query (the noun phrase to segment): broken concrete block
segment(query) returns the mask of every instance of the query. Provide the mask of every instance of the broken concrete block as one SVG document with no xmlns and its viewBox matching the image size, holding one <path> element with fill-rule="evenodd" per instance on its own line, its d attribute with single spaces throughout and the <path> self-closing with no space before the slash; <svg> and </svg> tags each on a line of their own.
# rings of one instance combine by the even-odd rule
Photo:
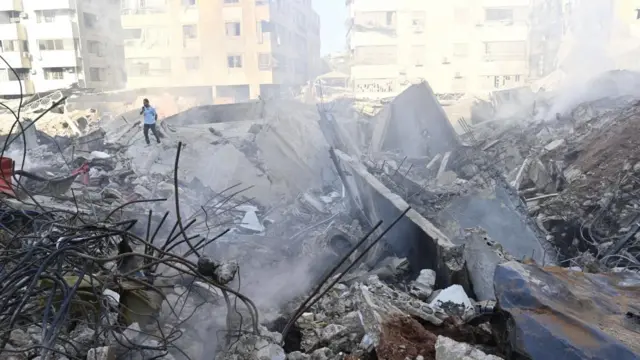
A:
<svg viewBox="0 0 640 360">
<path fill-rule="evenodd" d="M 151 191 L 140 185 L 137 185 L 134 189 L 134 193 L 138 194 L 139 195 L 145 199 L 151 199 L 153 196 L 151 192 Z"/>
<path fill-rule="evenodd" d="M 324 328 L 321 332 L 321 336 L 322 340 L 327 342 L 330 343 L 346 333 L 347 332 L 347 328 L 345 326 L 333 324 L 330 324 Z"/>
<path fill-rule="evenodd" d="M 438 307 L 448 314 L 463 317 L 468 312 L 475 312 L 472 304 L 469 298 L 465 292 L 462 286 L 456 284 L 444 289 L 440 293 L 429 305 L 432 307 Z"/>
<path fill-rule="evenodd" d="M 284 349 L 278 345 L 274 344 L 270 344 L 264 347 L 259 348 L 256 354 L 256 359 L 261 360 L 286 360 L 286 355 Z"/>
<path fill-rule="evenodd" d="M 238 270 L 238 265 L 235 261 L 231 261 L 221 265 L 215 269 L 215 275 L 222 284 L 226 284 L 232 281 L 236 274 Z"/>
<path fill-rule="evenodd" d="M 565 145 L 566 141 L 563 139 L 558 139 L 551 142 L 544 147 L 545 151 L 550 152 L 560 148 L 561 147 Z"/>
<path fill-rule="evenodd" d="M 438 336 L 438 338 L 435 346 L 436 354 L 435 360 L 502 360 L 502 358 L 492 355 L 488 355 L 469 344 L 464 343 L 460 343 L 446 337 Z"/>
<path fill-rule="evenodd" d="M 240 227 L 247 230 L 254 232 L 258 232 L 259 233 L 264 231 L 265 229 L 261 223 L 255 211 L 249 211 L 245 213 L 245 214 L 242 220 Z"/>
<path fill-rule="evenodd" d="M 115 360 L 116 357 L 112 347 L 106 346 L 103 347 L 93 348 L 88 351 L 87 356 L 87 360 Z"/>
<path fill-rule="evenodd" d="M 312 357 L 310 355 L 302 353 L 303 352 L 295 351 L 297 352 L 292 352 L 286 355 L 286 360 L 308 360 Z"/>
<path fill-rule="evenodd" d="M 417 279 L 411 282 L 410 287 L 410 293 L 415 296 L 421 300 L 426 301 L 433 292 L 433 287 L 435 286 L 436 278 L 436 274 L 434 270 L 428 269 L 424 269 L 420 271 L 420 274 Z"/>
<path fill-rule="evenodd" d="M 427 170 L 431 170 L 434 169 L 442 157 L 442 155 L 441 154 L 437 154 L 426 166 Z"/>
</svg>

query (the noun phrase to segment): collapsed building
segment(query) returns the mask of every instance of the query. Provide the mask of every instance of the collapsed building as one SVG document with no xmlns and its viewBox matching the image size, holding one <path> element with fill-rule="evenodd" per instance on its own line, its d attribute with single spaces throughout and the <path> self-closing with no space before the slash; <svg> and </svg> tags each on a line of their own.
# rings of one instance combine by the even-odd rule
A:
<svg viewBox="0 0 640 360">
<path fill-rule="evenodd" d="M 16 130 L 5 137 L 5 155 L 14 159 L 15 178 L 5 178 L 4 189 L 21 190 L 3 199 L 3 264 L 1 357 L 72 359 L 399 359 L 637 359 L 640 310 L 635 192 L 638 168 L 632 131 L 639 117 L 637 99 L 602 99 L 577 106 L 570 116 L 538 122 L 531 113 L 510 115 L 510 120 L 465 124 L 463 133 L 457 133 L 427 83 L 413 85 L 390 102 L 365 110 L 344 99 L 314 106 L 287 99 L 220 105 L 190 103 L 185 109 L 167 110 L 159 125 L 163 144 L 145 146 L 135 103 L 107 107 L 97 94 L 71 96 L 41 117 L 33 116 L 35 135 Z"/>
</svg>

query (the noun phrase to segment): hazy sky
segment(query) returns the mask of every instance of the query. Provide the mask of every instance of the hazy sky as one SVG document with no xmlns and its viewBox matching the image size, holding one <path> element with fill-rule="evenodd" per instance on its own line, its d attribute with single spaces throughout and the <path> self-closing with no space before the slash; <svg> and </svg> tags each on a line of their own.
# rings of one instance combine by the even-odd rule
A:
<svg viewBox="0 0 640 360">
<path fill-rule="evenodd" d="M 331 52 L 343 50 L 346 42 L 345 37 L 346 33 L 345 22 L 347 14 L 347 10 L 345 4 L 345 0 L 313 0 L 313 7 L 320 17 L 321 29 L 321 52 L 323 55 Z"/>
</svg>

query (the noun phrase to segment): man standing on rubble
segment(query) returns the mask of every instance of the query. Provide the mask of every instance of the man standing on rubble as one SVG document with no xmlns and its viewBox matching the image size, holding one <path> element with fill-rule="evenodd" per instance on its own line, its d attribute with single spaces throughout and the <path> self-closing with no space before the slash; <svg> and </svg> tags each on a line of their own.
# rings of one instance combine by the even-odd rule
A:
<svg viewBox="0 0 640 360">
<path fill-rule="evenodd" d="M 148 134 L 150 129 L 158 142 L 156 143 L 161 143 L 156 128 L 156 124 L 158 115 L 154 107 L 151 107 L 148 99 L 145 98 L 143 101 L 143 106 L 141 110 L 140 115 L 144 115 L 144 120 L 143 131 L 146 143 L 150 145 L 149 135 Z"/>
</svg>

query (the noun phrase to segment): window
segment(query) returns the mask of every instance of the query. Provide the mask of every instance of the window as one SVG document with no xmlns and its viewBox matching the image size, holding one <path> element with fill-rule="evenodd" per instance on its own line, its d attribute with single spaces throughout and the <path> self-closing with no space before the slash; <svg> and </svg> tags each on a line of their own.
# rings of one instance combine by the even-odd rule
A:
<svg viewBox="0 0 640 360">
<path fill-rule="evenodd" d="M 258 44 L 262 44 L 264 41 L 264 35 L 262 27 L 262 21 L 258 21 L 256 25 L 257 39 Z"/>
<path fill-rule="evenodd" d="M 358 65 L 385 65 L 397 63 L 397 50 L 396 46 L 361 46 L 355 48 L 354 62 Z"/>
<path fill-rule="evenodd" d="M 370 28 L 395 28 L 396 24 L 396 12 L 370 11 L 366 11 L 364 12 L 355 12 L 354 25 L 361 27 Z"/>
<path fill-rule="evenodd" d="M 132 77 L 163 76 L 171 72 L 171 58 L 134 58 L 132 59 L 127 59 L 125 64 L 127 75 Z"/>
<path fill-rule="evenodd" d="M 466 78 L 461 75 L 460 73 L 456 73 L 456 76 L 453 78 L 452 83 L 452 92 L 457 93 L 465 93 L 467 90 L 467 82 Z"/>
<path fill-rule="evenodd" d="M 183 25 L 183 39 L 195 39 L 198 37 L 197 30 L 197 25 Z"/>
<path fill-rule="evenodd" d="M 258 62 L 259 70 L 265 71 L 266 70 L 270 70 L 271 68 L 271 54 L 269 53 L 259 53 L 258 56 Z"/>
<path fill-rule="evenodd" d="M 227 22 L 225 23 L 226 35 L 229 36 L 240 36 L 241 34 L 241 26 L 240 22 Z"/>
<path fill-rule="evenodd" d="M 424 13 L 426 12 L 413 12 L 412 15 L 412 31 L 415 33 L 421 33 L 424 31 L 426 14 Z"/>
<path fill-rule="evenodd" d="M 526 43 L 523 41 L 503 41 L 501 42 L 485 42 L 485 52 L 486 60 L 492 61 L 493 60 L 505 60 L 524 59 L 526 56 Z"/>
<path fill-rule="evenodd" d="M 37 40 L 38 44 L 39 50 L 43 51 L 60 50 L 75 50 L 74 39 L 57 39 L 53 40 Z"/>
<path fill-rule="evenodd" d="M 0 82 L 8 81 L 12 81 L 25 80 L 29 79 L 29 73 L 30 69 L 26 69 L 19 68 L 15 69 L 15 73 L 9 69 L 0 69 Z"/>
<path fill-rule="evenodd" d="M 412 46 L 411 53 L 411 57 L 412 65 L 416 67 L 420 67 L 424 66 L 425 59 L 426 47 L 424 46 Z"/>
<path fill-rule="evenodd" d="M 92 41 L 90 39 L 87 43 L 88 52 L 97 56 L 102 57 L 104 54 L 104 45 L 98 41 Z"/>
<path fill-rule="evenodd" d="M 243 64 L 242 63 L 242 56 L 240 55 L 229 55 L 227 58 L 229 68 L 242 68 Z"/>
<path fill-rule="evenodd" d="M 0 51 L 3 52 L 19 52 L 20 50 L 20 46 L 19 40 L 2 40 L 0 43 Z"/>
<path fill-rule="evenodd" d="M 513 9 L 507 8 L 489 8 L 485 10 L 485 21 L 513 21 Z"/>
<path fill-rule="evenodd" d="M 468 44 L 466 43 L 457 43 L 453 44 L 453 56 L 456 57 L 467 57 L 468 55 Z"/>
<path fill-rule="evenodd" d="M 196 4 L 196 0 L 182 0 L 182 5 L 185 6 L 195 6 Z"/>
<path fill-rule="evenodd" d="M 186 70 L 191 71 L 195 71 L 200 69 L 200 58 L 198 57 L 186 57 L 188 58 L 184 58 L 185 66 Z"/>
<path fill-rule="evenodd" d="M 95 28 L 97 25 L 98 20 L 96 15 L 84 12 L 83 13 L 83 18 L 84 26 L 88 28 Z"/>
<path fill-rule="evenodd" d="M 395 17 L 396 13 L 394 12 L 389 12 L 386 12 L 386 24 L 387 26 L 391 26 L 395 25 Z"/>
<path fill-rule="evenodd" d="M 36 19 L 38 23 L 52 23 L 56 21 L 57 10 L 44 10 L 42 11 L 36 11 Z"/>
<path fill-rule="evenodd" d="M 89 73 L 90 81 L 103 81 L 105 80 L 104 69 L 102 68 L 95 68 L 91 67 Z"/>
<path fill-rule="evenodd" d="M 138 29 L 140 28 L 136 29 L 123 29 L 123 39 L 127 40 L 130 39 L 140 39 L 142 36 L 142 29 Z"/>
<path fill-rule="evenodd" d="M 62 68 L 44 68 L 43 71 L 45 80 L 60 80 L 64 79 L 64 69 Z"/>
<path fill-rule="evenodd" d="M 225 5 L 226 4 L 230 4 L 239 3 L 239 0 L 224 0 Z"/>
</svg>

